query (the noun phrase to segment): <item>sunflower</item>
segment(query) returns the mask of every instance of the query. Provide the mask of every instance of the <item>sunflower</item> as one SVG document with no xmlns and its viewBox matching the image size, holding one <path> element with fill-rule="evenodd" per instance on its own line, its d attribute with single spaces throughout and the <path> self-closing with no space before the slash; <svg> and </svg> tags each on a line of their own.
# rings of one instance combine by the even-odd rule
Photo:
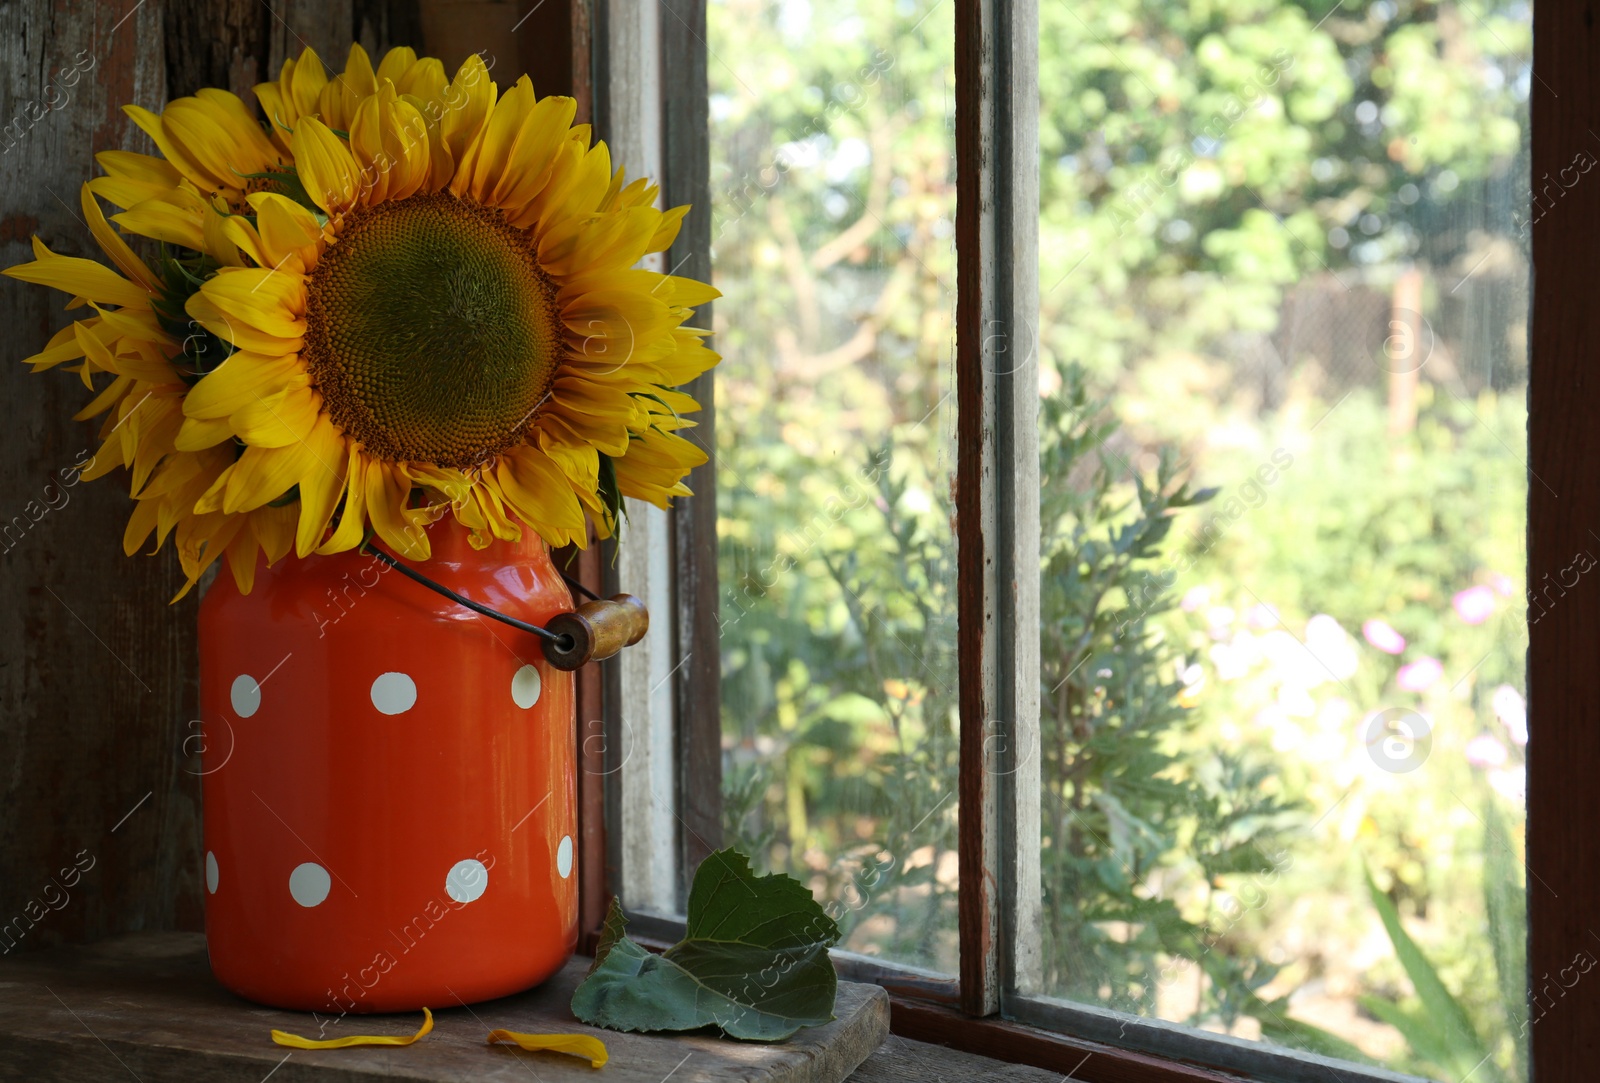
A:
<svg viewBox="0 0 1600 1083">
<path fill-rule="evenodd" d="M 136 503 L 123 540 L 127 553 L 174 535 L 188 588 L 223 553 L 242 592 L 250 589 L 259 561 L 351 550 L 373 533 L 404 558 L 427 558 L 429 523 L 452 514 L 480 548 L 530 529 L 554 546 L 610 535 L 624 495 L 666 506 L 706 454 L 680 434 L 699 404 L 675 389 L 719 360 L 685 318 L 718 293 L 704 283 L 638 268 L 641 258 L 670 246 L 688 208 L 656 209 L 657 187 L 624 177 L 564 96 L 537 98 L 526 75 L 501 95 L 480 56 L 470 57 L 449 81 L 440 61 L 395 48 L 374 69 L 360 45 L 351 47 L 344 72 L 330 78 L 312 49 L 285 63 L 278 80 L 254 88 L 264 124 L 234 95 L 214 88 L 171 102 L 161 114 L 125 107 L 161 154 L 107 151 L 96 156 L 105 172 L 82 189 L 83 216 L 112 266 L 54 254 L 35 237 L 35 260 L 4 273 L 62 290 L 94 312 L 57 333 L 29 362 L 36 372 L 69 362 L 95 396 L 78 417 L 105 416 L 90 478 L 126 465 Z M 121 209 L 109 221 L 152 242 L 161 256 L 146 263 L 107 222 L 97 196 Z"/>
</svg>

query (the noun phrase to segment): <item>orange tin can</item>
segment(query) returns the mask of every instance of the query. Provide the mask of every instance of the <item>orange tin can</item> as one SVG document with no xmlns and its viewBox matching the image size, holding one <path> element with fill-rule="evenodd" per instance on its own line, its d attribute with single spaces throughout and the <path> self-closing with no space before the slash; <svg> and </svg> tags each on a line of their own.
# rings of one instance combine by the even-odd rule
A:
<svg viewBox="0 0 1600 1083">
<path fill-rule="evenodd" d="M 368 553 L 358 551 L 262 566 L 250 594 L 241 596 L 229 575 L 219 576 L 200 606 L 204 867 L 207 941 L 213 972 L 223 985 L 248 999 L 277 1007 L 330 1012 L 390 1012 L 474 1002 L 518 992 L 548 978 L 570 958 L 577 935 L 575 727 L 573 677 L 547 664 L 536 637 L 481 616 L 404 577 Z M 432 558 L 412 566 L 433 580 L 516 619 L 540 625 L 572 608 L 571 597 L 537 536 L 474 550 L 464 529 L 448 518 L 429 529 Z"/>
</svg>

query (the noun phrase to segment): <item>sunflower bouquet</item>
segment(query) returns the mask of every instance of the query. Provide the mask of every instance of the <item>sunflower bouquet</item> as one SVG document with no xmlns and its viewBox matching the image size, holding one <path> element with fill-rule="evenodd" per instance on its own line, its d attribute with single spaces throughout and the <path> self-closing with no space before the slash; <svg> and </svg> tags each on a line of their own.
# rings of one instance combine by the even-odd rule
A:
<svg viewBox="0 0 1600 1083">
<path fill-rule="evenodd" d="M 372 533 L 407 560 L 429 557 L 428 523 L 452 514 L 479 549 L 531 529 L 553 546 L 613 532 L 623 495 L 665 506 L 706 453 L 679 434 L 699 404 L 675 389 L 718 362 L 686 318 L 718 293 L 706 284 L 636 266 L 672 243 L 687 208 L 656 209 L 657 186 L 624 177 L 564 96 L 537 98 L 527 76 L 500 95 L 481 57 L 471 56 L 449 80 L 441 62 L 399 47 L 374 67 L 359 44 L 331 78 L 312 49 L 285 63 L 278 80 L 255 87 L 264 123 L 235 95 L 215 88 L 172 101 L 159 115 L 130 104 L 125 110 L 161 153 L 100 152 L 103 174 L 82 186 L 82 215 L 111 265 L 56 254 L 34 237 L 34 260 L 3 273 L 64 291 L 94 312 L 58 332 L 30 362 L 35 372 L 66 364 L 95 395 L 78 418 L 104 417 L 90 478 L 127 466 L 135 505 L 123 539 L 128 554 L 173 535 L 189 588 L 224 553 L 241 592 L 249 592 L 260 560 L 353 550 Z M 121 234 L 147 238 L 142 259 Z M 120 208 L 109 225 L 98 198 Z"/>
</svg>

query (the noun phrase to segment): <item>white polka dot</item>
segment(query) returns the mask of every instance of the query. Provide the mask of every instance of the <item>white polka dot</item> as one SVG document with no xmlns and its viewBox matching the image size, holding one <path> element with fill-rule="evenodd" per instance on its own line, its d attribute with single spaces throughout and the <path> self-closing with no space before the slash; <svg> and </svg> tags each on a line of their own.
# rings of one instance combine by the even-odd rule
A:
<svg viewBox="0 0 1600 1083">
<path fill-rule="evenodd" d="M 539 671 L 536 666 L 529 664 L 521 666 L 514 676 L 511 685 L 512 698 L 519 708 L 528 709 L 534 706 L 540 697 L 542 684 Z"/>
<path fill-rule="evenodd" d="M 205 876 L 208 893 L 214 894 L 217 890 L 219 881 L 219 867 L 215 856 L 213 852 L 208 851 L 205 857 Z"/>
<path fill-rule="evenodd" d="M 416 685 L 409 675 L 399 672 L 387 672 L 378 677 L 371 686 L 371 700 L 378 711 L 387 715 L 398 715 L 410 710 L 415 704 L 417 697 Z"/>
<path fill-rule="evenodd" d="M 556 861 L 558 874 L 564 879 L 570 876 L 573 864 L 573 839 L 569 836 L 563 836 L 558 846 Z"/>
<path fill-rule="evenodd" d="M 302 906 L 309 908 L 317 906 L 325 900 L 331 888 L 331 882 L 328 872 L 317 863 L 303 863 L 293 870 L 289 879 L 289 889 L 294 900 Z"/>
<path fill-rule="evenodd" d="M 445 889 L 452 900 L 462 903 L 470 903 L 481 897 L 486 890 L 488 871 L 483 863 L 475 859 L 464 859 L 454 865 L 447 876 Z"/>
<path fill-rule="evenodd" d="M 261 701 L 261 689 L 256 679 L 249 675 L 245 674 L 235 678 L 230 690 L 230 699 L 234 712 L 241 718 L 248 718 L 258 711 Z"/>
</svg>

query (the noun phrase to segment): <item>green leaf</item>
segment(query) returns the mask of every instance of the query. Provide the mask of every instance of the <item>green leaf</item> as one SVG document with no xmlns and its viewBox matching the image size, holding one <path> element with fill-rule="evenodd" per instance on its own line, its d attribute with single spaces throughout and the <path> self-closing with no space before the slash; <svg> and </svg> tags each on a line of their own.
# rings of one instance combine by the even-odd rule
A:
<svg viewBox="0 0 1600 1083">
<path fill-rule="evenodd" d="M 1247 1006 L 1251 1014 L 1260 1020 L 1264 1038 L 1299 1050 L 1361 1063 L 1375 1063 L 1360 1048 L 1322 1028 L 1287 1015 L 1287 997 L 1282 1000 L 1268 1005 L 1258 1000 L 1249 1002 Z"/>
<path fill-rule="evenodd" d="M 1505 1028 L 1512 1035 L 1519 1075 L 1527 1079 L 1529 1063 L 1526 942 L 1527 930 L 1526 897 L 1520 865 L 1511 849 L 1511 831 L 1493 795 L 1487 795 L 1483 806 L 1484 838 L 1484 892 L 1489 934 L 1500 992 L 1500 1001 L 1506 1013 Z"/>
<path fill-rule="evenodd" d="M 1488 1049 L 1460 1004 L 1449 991 L 1424 953 L 1402 926 L 1395 905 L 1376 885 L 1368 871 L 1366 880 L 1371 900 L 1377 910 L 1398 958 L 1421 1001 L 1422 1013 L 1410 1016 L 1417 1023 L 1410 1031 L 1389 1019 L 1407 1038 L 1416 1053 L 1459 1076 L 1481 1068 L 1486 1080 L 1503 1078 L 1495 1066 L 1487 1063 Z"/>
<path fill-rule="evenodd" d="M 613 458 L 603 453 L 598 453 L 598 481 L 597 494 L 602 501 L 605 525 L 612 533 L 616 533 L 619 522 L 626 512 Z"/>
<path fill-rule="evenodd" d="M 600 938 L 596 948 L 594 960 L 589 972 L 591 974 L 604 963 L 610 951 L 617 943 L 625 938 L 625 928 L 626 920 L 618 899 L 614 897 L 603 925 Z"/>
<path fill-rule="evenodd" d="M 712 854 L 699 866 L 689 895 L 686 937 L 661 956 L 652 955 L 625 937 L 622 913 L 613 901 L 592 969 L 574 993 L 570 1008 L 582 1022 L 623 1031 L 683 1031 L 715 1026 L 732 1038 L 761 1041 L 782 1041 L 803 1027 L 830 1022 L 838 982 L 827 950 L 839 940 L 839 930 L 801 883 L 784 875 L 753 876 L 745 856 L 729 848 Z"/>
<path fill-rule="evenodd" d="M 1399 1031 L 1414 1055 L 1424 1061 L 1436 1064 L 1445 1063 L 1450 1055 L 1448 1040 L 1439 1027 L 1422 1011 L 1409 1011 L 1399 1005 L 1375 996 L 1360 996 L 1358 1002 L 1369 1014 Z"/>
</svg>

